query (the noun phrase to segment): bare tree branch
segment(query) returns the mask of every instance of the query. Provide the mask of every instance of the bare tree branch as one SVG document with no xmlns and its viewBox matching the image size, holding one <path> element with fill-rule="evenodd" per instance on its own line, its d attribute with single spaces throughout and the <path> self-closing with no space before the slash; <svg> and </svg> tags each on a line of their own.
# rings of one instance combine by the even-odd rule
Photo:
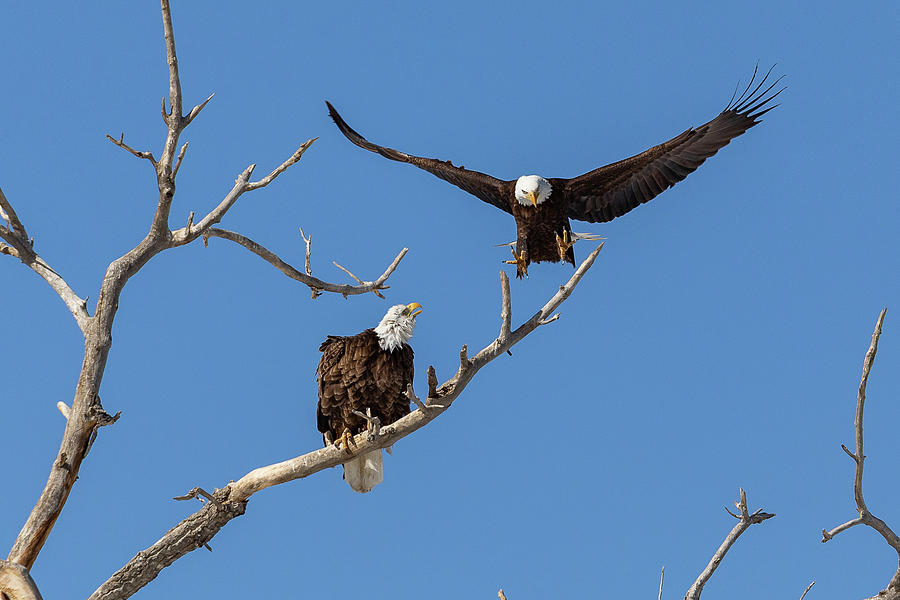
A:
<svg viewBox="0 0 900 600">
<path fill-rule="evenodd" d="M 77 477 L 81 464 L 96 436 L 98 428 L 115 420 L 103 410 L 99 396 L 99 389 L 110 349 L 113 323 L 124 286 L 149 260 L 164 250 L 185 244 L 202 235 L 221 219 L 243 192 L 265 186 L 286 169 L 297 162 L 311 141 L 304 144 L 286 161 L 261 181 L 249 183 L 254 164 L 243 172 L 226 198 L 195 226 L 191 223 L 174 233 L 169 230 L 169 216 L 175 191 L 174 174 L 173 161 L 180 134 L 211 98 L 194 108 L 188 118 L 182 115 L 182 98 L 169 0 L 160 0 L 169 75 L 170 112 L 166 112 L 163 100 L 163 117 L 167 125 L 167 133 L 162 155 L 155 164 L 159 194 L 155 213 L 148 233 L 140 243 L 108 266 L 101 285 L 94 317 L 87 315 L 86 301 L 79 299 L 61 277 L 35 254 L 22 224 L 4 196 L 0 195 L 0 208 L 11 227 L 0 227 L 0 238 L 8 244 L 0 244 L 0 253 L 13 255 L 37 272 L 57 291 L 75 317 L 85 337 L 85 355 L 60 447 L 41 495 L 13 544 L 8 560 L 30 570 L 64 506 Z M 382 281 L 372 285 L 372 291 L 383 285 Z M 136 156 L 150 159 L 137 151 Z M 121 138 L 118 145 L 126 146 Z"/>
<path fill-rule="evenodd" d="M 308 238 L 304 233 L 302 227 L 299 227 L 299 231 L 302 238 L 306 246 L 305 261 L 305 273 L 310 276 L 312 275 L 311 266 L 311 234 Z"/>
<path fill-rule="evenodd" d="M 154 170 L 157 166 L 157 162 L 150 151 L 137 151 L 124 142 L 124 133 L 122 133 L 118 141 L 107 133 L 105 137 L 113 143 L 129 152 L 137 158 L 149 160 L 154 167 Z"/>
<path fill-rule="evenodd" d="M 0 226 L 0 238 L 10 245 L 0 244 L 0 254 L 7 254 L 19 259 L 23 263 L 44 279 L 59 296 L 72 314 L 82 334 L 86 334 L 87 328 L 91 318 L 86 307 L 86 300 L 79 297 L 59 274 L 34 251 L 32 241 L 27 237 L 27 233 L 17 214 L 0 188 L 0 209 L 4 214 L 4 220 L 8 221 L 9 227 Z"/>
<path fill-rule="evenodd" d="M 177 247 L 191 242 L 203 235 L 212 225 L 218 224 L 244 192 L 264 186 L 260 185 L 252 188 L 249 179 L 257 165 L 251 164 L 238 176 L 233 187 L 221 202 L 212 210 L 192 229 L 182 228 L 171 233 L 171 247 Z M 296 163 L 317 137 L 302 143 L 298 150 L 282 165 L 266 178 L 268 183 L 291 165 Z"/>
<path fill-rule="evenodd" d="M 176 177 L 181 165 L 187 149 L 189 142 L 185 142 L 182 146 L 177 157 L 176 161 L 174 166 L 172 175 L 173 179 Z"/>
<path fill-rule="evenodd" d="M 863 419 L 866 396 L 867 381 L 877 353 L 878 344 L 886 312 L 886 308 L 879 313 L 868 351 L 865 355 L 861 379 L 858 390 L 856 413 L 854 422 L 856 449 L 852 454 L 843 444 L 842 448 L 855 463 L 854 484 L 854 496 L 859 517 L 842 524 L 829 531 L 822 529 L 822 543 L 828 542 L 841 532 L 857 525 L 863 524 L 875 529 L 898 554 L 898 563 L 900 563 L 900 538 L 886 523 L 869 512 L 864 499 L 862 486 L 865 457 L 863 449 Z M 877 597 L 881 600 L 900 600 L 900 565 L 887 586 Z"/>
<path fill-rule="evenodd" d="M 323 448 L 283 462 L 258 468 L 212 494 L 215 499 L 168 532 L 152 547 L 139 553 L 90 596 L 89 600 L 124 600 L 137 591 L 180 556 L 207 543 L 228 520 L 243 513 L 250 496 L 264 489 L 298 479 L 343 463 L 352 458 L 345 450 L 329 445 Z M 546 319 L 571 293 L 594 262 L 602 248 L 602 243 L 581 264 L 566 284 L 536 313 L 501 342 L 499 337 L 485 347 L 471 360 L 461 351 L 461 367 L 454 377 L 437 387 L 424 403 L 418 403 L 420 409 L 380 429 L 378 437 L 362 433 L 354 437 L 355 455 L 390 446 L 406 436 L 423 427 L 446 411 L 480 369 L 540 326 Z M 771 517 L 757 513 L 747 517 L 756 521 Z M 429 367 L 429 380 L 434 375 Z M 508 296 L 508 289 L 501 294 Z"/>
<path fill-rule="evenodd" d="M 664 579 L 665 570 L 665 566 L 663 566 L 661 570 L 660 580 L 659 584 L 658 593 L 658 600 L 662 600 L 662 595 Z"/>
<path fill-rule="evenodd" d="M 509 280 L 505 272 L 500 270 L 501 288 L 501 327 L 498 339 L 502 342 L 507 340 L 511 332 L 511 306 Z"/>
<path fill-rule="evenodd" d="M 804 600 L 807 594 L 810 590 L 815 584 L 815 580 L 813 580 L 806 588 L 802 594 L 799 600 Z"/>
<path fill-rule="evenodd" d="M 760 509 L 751 514 L 748 510 L 745 490 L 740 489 L 740 499 L 735 504 L 739 511 L 739 515 L 728 512 L 737 518 L 738 522 L 729 533 L 705 568 L 692 585 L 685 596 L 685 600 L 699 600 L 704 586 L 708 582 L 728 551 L 737 540 L 751 525 L 760 523 L 776 515 L 772 513 L 765 513 Z"/>
<path fill-rule="evenodd" d="M 216 237 L 229 240 L 241 245 L 272 265 L 287 276 L 304 284 L 314 291 L 314 297 L 321 291 L 337 293 L 347 296 L 367 293 L 389 288 L 385 283 L 398 266 L 400 262 L 408 251 L 408 248 L 403 248 L 382 274 L 375 281 L 362 281 L 360 285 L 333 284 L 305 274 L 281 259 L 275 254 L 252 240 L 235 232 L 211 227 L 206 233 L 206 237 Z"/>
<path fill-rule="evenodd" d="M 283 172 L 298 161 L 309 146 L 319 138 L 315 137 L 303 143 L 294 154 L 275 169 L 268 175 L 259 181 L 248 183 L 245 191 L 250 191 L 264 187 L 270 183 Z"/>
</svg>

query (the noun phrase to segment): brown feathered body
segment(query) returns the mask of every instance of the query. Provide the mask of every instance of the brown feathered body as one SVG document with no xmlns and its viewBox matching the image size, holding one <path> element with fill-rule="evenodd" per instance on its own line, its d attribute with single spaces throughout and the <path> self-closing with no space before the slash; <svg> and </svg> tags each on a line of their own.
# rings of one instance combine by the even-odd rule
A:
<svg viewBox="0 0 900 600">
<path fill-rule="evenodd" d="M 524 256 L 526 265 L 532 262 L 561 262 L 558 240 L 567 232 L 571 235 L 571 228 L 566 210 L 567 206 L 564 195 L 556 192 L 555 185 L 549 198 L 536 206 L 525 206 L 516 201 L 514 197 L 515 181 L 511 181 L 509 196 L 512 201 L 509 210 L 515 218 L 517 236 L 515 254 Z M 574 251 L 570 247 L 565 254 L 565 262 L 575 265 Z M 523 272 L 519 268 L 516 275 L 521 278 Z M 550 180 L 552 186 L 554 180 Z"/>
<path fill-rule="evenodd" d="M 574 178 L 546 178 L 553 188 L 550 197 L 536 206 L 520 203 L 515 196 L 515 180 L 503 181 L 483 173 L 455 166 L 451 162 L 416 156 L 369 142 L 346 123 L 331 104 L 327 103 L 331 117 L 344 135 L 354 144 L 395 161 L 410 163 L 513 215 L 517 225 L 516 253 L 526 250 L 526 263 L 543 261 L 560 262 L 561 258 L 556 236 L 570 230 L 569 219 L 591 222 L 606 222 L 618 217 L 647 202 L 686 177 L 733 139 L 758 123 L 761 116 L 775 107 L 768 105 L 783 89 L 768 95 L 781 78 L 763 89 L 771 69 L 754 88 L 756 72 L 741 96 L 735 95 L 723 111 L 707 123 L 687 130 L 675 137 L 634 156 L 599 168 Z M 570 247 L 563 260 L 575 265 L 574 256 Z M 524 273 L 519 265 L 517 276 Z"/>
<path fill-rule="evenodd" d="M 408 344 L 392 352 L 381 349 L 373 328 L 354 336 L 329 336 L 318 349 L 323 353 L 317 371 L 318 387 L 317 428 L 324 435 L 330 431 L 332 440 L 337 439 L 346 428 L 354 435 L 366 430 L 367 420 L 354 414 L 354 410 L 365 413 L 367 408 L 386 426 L 410 413 L 409 400 L 405 394 L 408 384 L 412 383 L 414 375 L 414 352 Z"/>
<path fill-rule="evenodd" d="M 317 371 L 318 388 L 317 427 L 326 442 L 337 440 L 347 429 L 353 436 L 366 430 L 367 421 L 353 412 L 355 410 L 365 414 L 368 409 L 385 426 L 410 413 L 409 400 L 405 394 L 408 384 L 412 383 L 414 375 L 414 353 L 408 343 L 393 351 L 382 350 L 373 328 L 353 336 L 329 336 L 319 349 L 322 355 Z M 350 469 L 365 468 L 366 455 L 345 464 L 345 478 L 356 491 L 370 491 L 371 485 L 355 484 L 350 475 Z M 376 461 L 380 470 L 381 452 L 380 448 L 367 460 Z"/>
</svg>

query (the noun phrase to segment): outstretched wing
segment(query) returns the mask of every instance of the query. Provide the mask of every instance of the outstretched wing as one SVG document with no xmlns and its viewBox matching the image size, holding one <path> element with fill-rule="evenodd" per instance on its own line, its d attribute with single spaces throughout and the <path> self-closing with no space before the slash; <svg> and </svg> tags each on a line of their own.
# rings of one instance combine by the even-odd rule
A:
<svg viewBox="0 0 900 600">
<path fill-rule="evenodd" d="M 340 130 L 351 142 L 360 147 L 379 154 L 391 160 L 409 163 L 421 168 L 506 212 L 511 213 L 509 200 L 512 196 L 513 182 L 502 181 L 483 173 L 453 166 L 450 161 L 443 161 L 411 155 L 389 148 L 377 145 L 368 141 L 348 125 L 330 103 L 326 101 L 330 115 Z"/>
<path fill-rule="evenodd" d="M 686 177 L 721 148 L 759 122 L 759 117 L 778 105 L 766 107 L 784 88 L 766 97 L 781 77 L 760 92 L 771 72 L 771 68 L 751 92 L 757 73 L 756 68 L 750 82 L 740 97 L 735 98 L 737 90 L 726 108 L 716 117 L 702 126 L 690 129 L 672 139 L 630 158 L 597 169 L 572 179 L 552 179 L 554 189 L 561 187 L 566 201 L 568 217 L 589 222 L 606 222 L 625 214 L 639 205 L 647 202 Z"/>
</svg>

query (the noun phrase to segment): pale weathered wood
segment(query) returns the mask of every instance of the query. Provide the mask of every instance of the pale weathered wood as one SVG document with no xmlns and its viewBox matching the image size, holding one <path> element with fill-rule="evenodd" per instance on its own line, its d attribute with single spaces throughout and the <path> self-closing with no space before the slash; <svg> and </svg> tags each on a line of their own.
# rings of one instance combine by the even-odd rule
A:
<svg viewBox="0 0 900 600">
<path fill-rule="evenodd" d="M 865 355 L 861 378 L 858 390 L 856 410 L 854 424 L 856 450 L 852 452 L 842 443 L 842 450 L 855 462 L 854 481 L 854 498 L 859 516 L 830 530 L 822 530 L 822 543 L 826 543 L 840 533 L 857 525 L 863 524 L 875 529 L 898 554 L 898 568 L 893 575 L 887 587 L 878 594 L 867 600 L 900 600 L 900 537 L 882 520 L 869 512 L 863 496 L 863 470 L 866 457 L 863 450 L 863 418 L 866 399 L 867 381 L 877 353 L 878 344 L 886 312 L 886 308 L 879 313 L 868 350 Z"/>
<path fill-rule="evenodd" d="M 186 227 L 173 232 L 169 229 L 169 215 L 175 190 L 174 178 L 186 147 L 178 154 L 178 163 L 173 167 L 175 152 L 182 131 L 210 100 L 212 96 L 193 108 L 187 116 L 182 114 L 182 98 L 169 0 L 160 0 L 169 73 L 170 112 L 162 111 L 168 129 L 163 151 L 158 161 L 149 154 L 137 151 L 124 144 L 124 136 L 115 142 L 136 156 L 149 159 L 155 169 L 159 194 L 156 210 L 148 233 L 140 243 L 108 266 L 99 291 L 95 315 L 89 315 L 84 300 L 78 297 L 60 276 L 35 253 L 24 226 L 7 198 L 0 192 L 0 211 L 8 226 L 0 226 L 0 236 L 7 244 L 0 244 L 0 253 L 17 257 L 44 278 L 66 303 L 85 337 L 85 350 L 81 370 L 60 446 L 43 491 L 12 546 L 8 560 L 29 569 L 33 565 L 67 500 L 84 458 L 100 427 L 115 421 L 103 410 L 98 393 L 111 345 L 113 325 L 121 293 L 128 280 L 156 255 L 166 250 L 186 244 L 202 236 L 225 215 L 243 193 L 264 187 L 298 161 L 313 140 L 306 142 L 289 158 L 260 181 L 250 182 L 254 164 L 241 173 L 230 193 L 195 226 L 190 218 Z M 405 249 L 380 279 L 360 286 L 340 286 L 318 280 L 302 281 L 316 293 L 335 290 L 345 295 L 377 292 L 400 262 Z"/>
<path fill-rule="evenodd" d="M 26 568 L 20 565 L 3 560 L 0 560 L 0 596 L 5 600 L 42 600 L 42 597 L 35 583 Z"/>
<path fill-rule="evenodd" d="M 308 476 L 323 470 L 343 463 L 353 457 L 344 450 L 331 445 L 324 448 L 278 463 L 256 469 L 212 494 L 222 511 L 211 510 L 209 503 L 171 530 L 149 549 L 139 553 L 90 596 L 89 600 L 124 600 L 143 586 L 166 566 L 180 556 L 204 544 L 195 542 L 201 538 L 205 544 L 225 523 L 222 519 L 233 513 L 226 512 L 226 507 L 238 505 L 242 508 L 231 517 L 243 514 L 243 508 L 252 494 L 264 489 Z M 581 263 L 567 283 L 560 287 L 557 293 L 525 323 L 510 333 L 501 341 L 500 336 L 484 348 L 473 359 L 468 359 L 465 347 L 460 353 L 460 368 L 453 377 L 434 389 L 424 403 L 417 400 L 419 409 L 393 423 L 381 428 L 377 437 L 365 432 L 355 436 L 354 455 L 389 446 L 423 427 L 446 411 L 480 369 L 499 356 L 540 326 L 548 322 L 548 316 L 565 301 L 594 262 L 602 248 L 602 243 Z M 509 288 L 501 283 L 501 305 L 509 304 Z M 147 561 L 150 550 L 166 559 Z M 111 584 L 112 580 L 132 582 L 127 585 Z M 202 528 L 204 534 L 198 537 L 195 533 L 196 528 Z M 182 498 L 197 497 L 199 490 Z M 433 368 L 429 367 L 429 380 L 433 377 Z M 417 401 L 415 394 L 411 393 L 410 400 Z"/>
<path fill-rule="evenodd" d="M 694 582 L 685 596 L 685 600 L 699 600 L 704 586 L 708 582 L 728 551 L 742 534 L 752 525 L 760 523 L 775 516 L 775 513 L 766 513 L 758 510 L 751 514 L 748 510 L 745 490 L 740 489 L 739 494 L 740 498 L 735 504 L 739 511 L 737 515 L 731 513 L 738 521 L 726 537 L 707 565 Z"/>
</svg>

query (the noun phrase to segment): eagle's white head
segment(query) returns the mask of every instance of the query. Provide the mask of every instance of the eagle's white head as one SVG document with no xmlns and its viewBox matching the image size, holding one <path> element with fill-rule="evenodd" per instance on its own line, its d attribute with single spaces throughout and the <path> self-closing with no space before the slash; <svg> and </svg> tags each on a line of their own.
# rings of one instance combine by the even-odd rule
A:
<svg viewBox="0 0 900 600">
<path fill-rule="evenodd" d="M 412 337 L 416 322 L 416 316 L 422 312 L 421 305 L 414 302 L 407 305 L 396 305 L 389 308 L 387 312 L 374 331 L 378 337 L 380 349 L 391 352 L 402 347 Z"/>
<path fill-rule="evenodd" d="M 542 177 L 537 175 L 526 175 L 518 178 L 515 188 L 515 197 L 519 204 L 526 206 L 532 205 L 536 207 L 548 199 L 552 192 L 552 187 L 549 181 Z"/>
</svg>

